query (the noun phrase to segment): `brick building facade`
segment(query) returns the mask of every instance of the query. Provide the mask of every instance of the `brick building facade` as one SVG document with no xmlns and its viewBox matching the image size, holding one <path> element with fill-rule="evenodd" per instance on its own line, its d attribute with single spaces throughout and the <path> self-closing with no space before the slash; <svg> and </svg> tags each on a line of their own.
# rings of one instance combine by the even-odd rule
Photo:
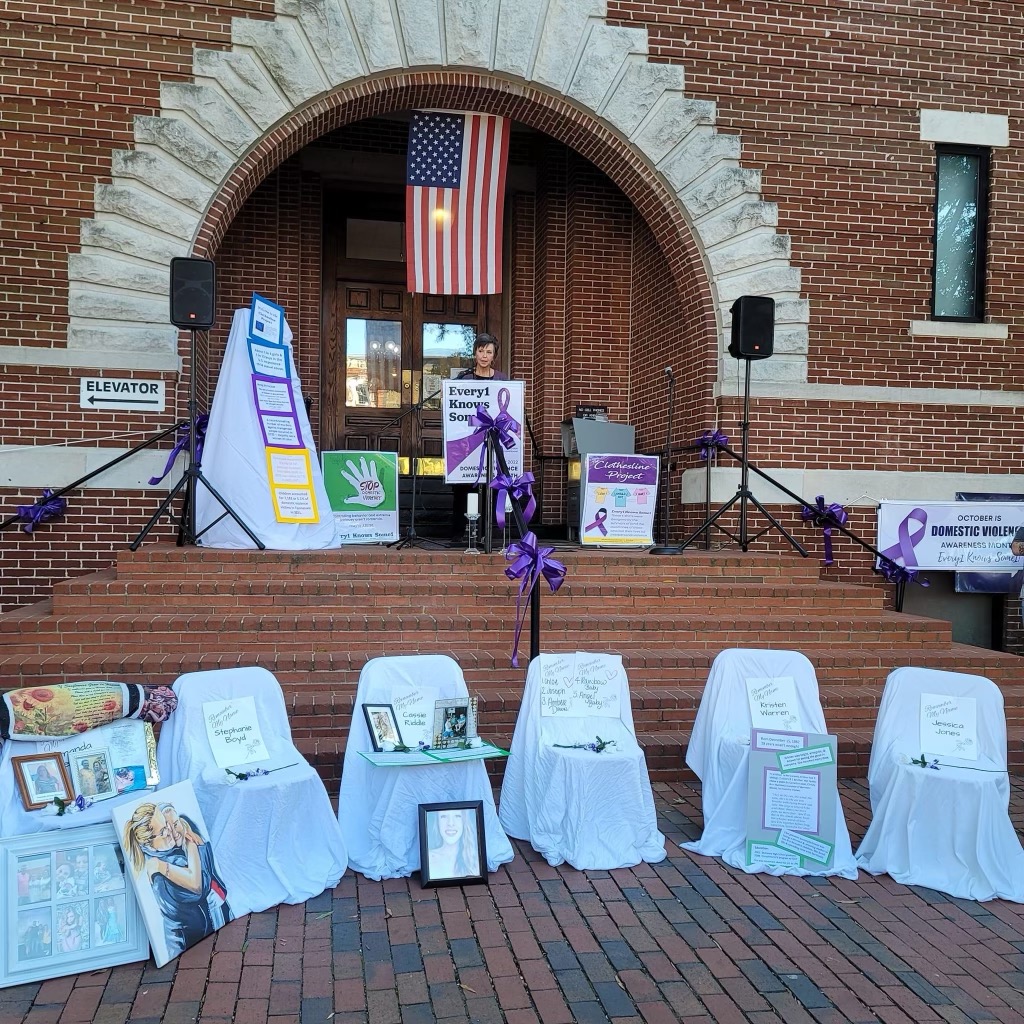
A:
<svg viewBox="0 0 1024 1024">
<path fill-rule="evenodd" d="M 256 290 L 285 306 L 319 444 L 343 442 L 334 378 L 339 371 L 336 305 L 346 271 L 332 256 L 339 203 L 400 193 L 404 118 L 415 108 L 479 109 L 508 115 L 515 123 L 506 217 L 506 289 L 485 311 L 503 338 L 503 367 L 527 382 L 528 407 L 542 455 L 560 454 L 559 423 L 580 402 L 604 402 L 615 419 L 636 423 L 640 449 L 657 452 L 664 442 L 666 364 L 679 379 L 675 442 L 683 445 L 711 425 L 737 437 L 742 391 L 738 363 L 726 355 L 732 301 L 747 293 L 776 299 L 776 355 L 753 366 L 751 457 L 795 492 L 847 505 L 856 530 L 873 538 L 873 505 L 881 498 L 951 499 L 957 491 L 1024 491 L 1021 360 L 1022 146 L 1014 63 L 1024 17 L 1018 5 L 887 2 L 645 4 L 596 0 L 427 0 L 415 4 L 360 0 L 120 7 L 98 0 L 75 9 L 13 0 L 5 8 L 0 275 L 3 448 L 0 487 L 5 515 L 109 460 L 185 415 L 188 338 L 167 323 L 167 266 L 172 256 L 206 256 L 218 262 L 218 325 L 201 347 L 197 378 L 205 397 L 214 383 L 231 311 Z M 166 457 L 157 450 L 136 455 L 73 496 L 67 517 L 28 534 L 12 528 L 0 533 L 1 607 L 42 599 L 55 579 L 102 567 L 144 524 L 162 493 L 145 485 Z M 933 316 L 937 158 L 948 145 L 985 155 L 988 203 L 983 306 L 957 322 Z M 169 399 L 164 414 L 79 409 L 82 376 L 163 380 Z M 703 511 L 704 469 L 686 454 L 673 477 L 673 533 Z M 554 458 L 544 483 L 544 518 L 565 520 L 564 468 Z M 869 560 L 857 547 L 840 543 L 838 572 L 866 578 Z M 816 536 L 778 492 L 760 492 L 816 549 Z M 737 473 L 724 465 L 712 474 L 715 503 L 734 493 Z"/>
</svg>

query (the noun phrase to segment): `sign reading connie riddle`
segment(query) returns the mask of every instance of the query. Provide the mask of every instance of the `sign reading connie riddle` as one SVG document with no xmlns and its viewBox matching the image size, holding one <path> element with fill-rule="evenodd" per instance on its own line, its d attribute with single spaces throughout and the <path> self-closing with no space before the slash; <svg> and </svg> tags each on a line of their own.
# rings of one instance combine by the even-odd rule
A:
<svg viewBox="0 0 1024 1024">
<path fill-rule="evenodd" d="M 659 457 L 622 454 L 587 454 L 583 468 L 580 537 L 583 546 L 647 546 L 653 544 L 653 523 L 658 489 Z"/>
<path fill-rule="evenodd" d="M 498 430 L 506 463 L 513 480 L 523 473 L 524 386 L 522 381 L 498 381 L 455 380 L 442 382 L 442 420 L 445 460 L 445 479 L 447 483 L 475 484 L 484 477 L 486 462 L 485 440 L 487 430 L 470 422 L 478 407 L 483 406 L 490 421 Z"/>
<path fill-rule="evenodd" d="M 907 568 L 933 570 L 959 570 L 980 569 L 1017 571 L 1024 566 L 1024 557 L 1013 553 L 1011 546 L 1017 533 L 1024 528 L 1024 503 L 969 502 L 885 502 L 879 505 L 877 547 L 886 558 Z"/>
<path fill-rule="evenodd" d="M 322 453 L 324 483 L 342 543 L 381 543 L 397 540 L 399 531 L 398 510 L 398 457 L 396 453 L 372 451 L 333 451 Z"/>
</svg>

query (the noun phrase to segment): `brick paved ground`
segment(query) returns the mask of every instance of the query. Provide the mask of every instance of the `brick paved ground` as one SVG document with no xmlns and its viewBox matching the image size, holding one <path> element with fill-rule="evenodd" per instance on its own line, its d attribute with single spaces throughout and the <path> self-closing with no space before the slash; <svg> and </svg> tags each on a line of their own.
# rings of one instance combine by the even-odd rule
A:
<svg viewBox="0 0 1024 1024">
<path fill-rule="evenodd" d="M 1024 1022 L 1024 907 L 1002 902 L 975 904 L 861 874 L 859 882 L 749 876 L 682 852 L 675 842 L 699 833 L 699 788 L 687 784 L 657 787 L 659 812 L 672 849 L 660 865 L 608 872 L 553 869 L 520 843 L 516 860 L 491 877 L 490 886 L 423 891 L 415 881 L 370 882 L 348 873 L 336 890 L 298 907 L 284 907 L 237 921 L 160 971 L 144 963 L 0 992 L 0 1024 L 82 1021 L 181 1024 L 192 1021 L 292 1024 L 417 1024 L 430 1021 L 459 1022 L 659 1024 L 670 1021 L 811 1024 Z M 860 840 L 867 818 L 866 784 L 855 781 L 841 784 L 854 841 Z M 1024 780 L 1015 780 L 1012 813 L 1018 824 L 1024 819 Z"/>
</svg>

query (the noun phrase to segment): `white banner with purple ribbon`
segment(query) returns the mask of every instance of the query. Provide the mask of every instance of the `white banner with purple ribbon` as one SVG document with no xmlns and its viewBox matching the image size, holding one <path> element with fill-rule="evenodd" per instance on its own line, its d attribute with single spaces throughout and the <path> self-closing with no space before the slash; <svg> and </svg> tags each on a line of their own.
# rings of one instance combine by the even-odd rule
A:
<svg viewBox="0 0 1024 1024">
<path fill-rule="evenodd" d="M 442 416 L 445 462 L 445 482 L 457 484 L 474 484 L 483 480 L 486 470 L 486 437 L 489 429 L 495 429 L 512 480 L 523 473 L 524 385 L 522 381 L 477 380 L 449 380 L 442 384 Z M 477 408 L 482 406 L 486 414 L 481 417 Z"/>
<path fill-rule="evenodd" d="M 622 454 L 588 454 L 583 467 L 580 540 L 583 546 L 647 546 L 653 544 L 653 523 L 658 489 L 659 457 Z"/>
<path fill-rule="evenodd" d="M 1017 571 L 1024 565 L 1024 557 L 1014 554 L 1011 547 L 1018 532 L 1024 530 L 1024 503 L 883 501 L 879 506 L 877 547 L 884 557 L 907 569 L 946 570 L 986 569 Z"/>
</svg>

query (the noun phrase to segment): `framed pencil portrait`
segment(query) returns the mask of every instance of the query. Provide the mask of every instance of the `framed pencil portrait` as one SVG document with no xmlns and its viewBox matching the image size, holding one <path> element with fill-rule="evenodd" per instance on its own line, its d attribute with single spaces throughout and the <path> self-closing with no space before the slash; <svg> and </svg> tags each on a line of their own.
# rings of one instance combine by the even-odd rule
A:
<svg viewBox="0 0 1024 1024">
<path fill-rule="evenodd" d="M 56 798 L 66 803 L 74 799 L 72 782 L 62 756 L 58 753 L 38 753 L 11 757 L 11 762 L 21 797 L 26 810 L 37 810 L 52 804 Z"/>
<path fill-rule="evenodd" d="M 391 704 L 364 704 L 362 706 L 374 751 L 379 753 L 385 749 L 384 744 L 389 743 L 395 746 L 402 746 L 403 744 L 394 709 Z"/>
<path fill-rule="evenodd" d="M 487 883 L 487 863 L 482 800 L 419 805 L 420 879 L 423 888 Z"/>
<path fill-rule="evenodd" d="M 0 840 L 0 920 L 9 940 L 0 947 L 0 988 L 96 970 L 149 958 L 148 936 L 131 886 L 126 884 L 122 852 L 110 823 L 68 829 L 54 830 Z"/>
</svg>

